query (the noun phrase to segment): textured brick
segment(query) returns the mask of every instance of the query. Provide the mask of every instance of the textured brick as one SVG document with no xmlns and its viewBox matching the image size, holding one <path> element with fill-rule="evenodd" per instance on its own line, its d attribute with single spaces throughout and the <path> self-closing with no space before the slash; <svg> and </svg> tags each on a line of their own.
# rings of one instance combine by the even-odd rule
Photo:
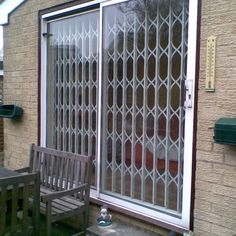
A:
<svg viewBox="0 0 236 236">
<path fill-rule="evenodd" d="M 235 153 L 229 154 L 225 154 L 225 164 L 227 164 L 232 166 L 236 166 L 236 151 Z"/>
<path fill-rule="evenodd" d="M 231 175 L 235 176 L 236 174 L 236 166 L 232 166 L 223 164 L 219 164 L 215 163 L 213 165 L 213 169 L 212 171 L 217 174 L 224 174 Z"/>
<path fill-rule="evenodd" d="M 223 163 L 224 158 L 223 154 L 219 153 L 207 152 L 198 150 L 197 153 L 199 162 L 200 161 L 212 162 L 215 163 L 213 162 L 218 163 Z"/>
<path fill-rule="evenodd" d="M 235 236 L 236 232 L 236 230 L 228 229 L 225 227 L 214 224 L 213 226 L 212 224 L 212 235 L 215 236 Z"/>
<path fill-rule="evenodd" d="M 195 207 L 199 209 L 199 210 L 210 211 L 211 211 L 212 207 L 212 203 L 207 201 L 203 201 L 200 199 L 196 199 L 195 202 Z"/>
<path fill-rule="evenodd" d="M 198 210 L 195 210 L 194 217 L 199 220 L 208 222 L 213 224 L 214 225 L 218 225 L 222 227 L 224 227 L 228 229 L 235 229 L 235 220 L 227 216 L 228 217 L 220 215 L 210 212 Z M 202 230 L 204 230 L 203 228 Z"/>
<path fill-rule="evenodd" d="M 210 235 L 232 236 L 235 231 L 236 225 L 234 215 L 236 215 L 235 209 L 236 199 L 236 187 L 235 183 L 236 177 L 236 148 L 228 145 L 223 145 L 214 143 L 213 138 L 213 129 L 207 129 L 207 127 L 212 128 L 216 120 L 221 117 L 235 117 L 236 113 L 236 102 L 235 98 L 236 90 L 236 85 L 235 81 L 236 71 L 235 63 L 236 55 L 236 20 L 235 22 L 236 1 L 228 0 L 202 0 L 201 36 L 200 61 L 200 75 L 198 97 L 198 114 L 197 148 L 196 181 L 194 220 L 195 223 L 194 230 L 197 236 Z M 216 68 L 215 72 L 216 78 L 216 89 L 214 93 L 208 93 L 205 91 L 206 59 L 206 46 L 207 38 L 212 35 L 216 37 L 217 42 L 216 51 Z"/>
<path fill-rule="evenodd" d="M 234 220 L 235 220 L 236 223 L 236 207 L 231 207 L 231 208 L 224 206 L 220 206 L 217 204 L 213 204 L 211 205 L 212 209 L 212 212 L 218 215 L 226 216 L 224 215 L 226 215 Z"/>
<path fill-rule="evenodd" d="M 213 185 L 212 188 L 212 192 L 218 194 L 234 198 L 236 198 L 236 188 L 232 188 L 227 186 L 217 185 Z"/>
<path fill-rule="evenodd" d="M 197 181 L 200 180 L 204 182 L 213 183 L 221 183 L 223 179 L 223 175 L 222 174 L 214 173 L 213 174 L 211 166 L 212 167 L 211 163 L 207 162 L 198 162 L 196 172 L 196 179 Z M 207 175 L 207 180 L 206 178 Z M 209 167 L 210 165 L 210 169 Z"/>
<path fill-rule="evenodd" d="M 204 233 L 205 234 L 201 234 L 203 233 L 202 231 L 200 232 L 195 232 L 196 235 L 206 235 L 210 233 L 211 231 L 212 224 L 203 220 L 195 220 L 195 227 L 198 228 L 204 229 Z"/>
</svg>

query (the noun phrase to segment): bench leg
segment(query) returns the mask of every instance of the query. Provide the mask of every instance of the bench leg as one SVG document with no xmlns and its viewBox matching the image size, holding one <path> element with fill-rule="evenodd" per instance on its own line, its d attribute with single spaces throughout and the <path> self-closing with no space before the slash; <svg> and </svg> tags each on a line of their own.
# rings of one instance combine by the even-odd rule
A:
<svg viewBox="0 0 236 236">
<path fill-rule="evenodd" d="M 88 226 L 89 216 L 88 208 L 87 208 L 84 213 L 83 216 L 84 216 L 84 220 L 83 224 L 84 222 L 84 226 L 83 229 L 85 233 Z"/>
<path fill-rule="evenodd" d="M 51 202 L 47 202 L 46 205 L 46 236 L 51 236 Z"/>
<path fill-rule="evenodd" d="M 35 210 L 34 215 L 35 215 L 33 221 L 34 219 L 34 226 L 35 224 L 34 230 L 34 234 L 35 236 L 39 236 L 40 234 L 40 210 L 39 206 L 35 206 Z"/>
</svg>

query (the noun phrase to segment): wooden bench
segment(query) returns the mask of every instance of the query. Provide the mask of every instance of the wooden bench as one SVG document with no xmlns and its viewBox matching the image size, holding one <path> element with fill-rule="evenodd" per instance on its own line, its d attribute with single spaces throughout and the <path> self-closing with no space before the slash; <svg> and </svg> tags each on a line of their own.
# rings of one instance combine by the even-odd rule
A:
<svg viewBox="0 0 236 236">
<path fill-rule="evenodd" d="M 83 228 L 85 230 L 88 223 L 88 212 L 90 189 L 90 181 L 92 161 L 91 157 L 65 152 L 47 148 L 39 147 L 32 143 L 30 151 L 30 158 L 29 165 L 30 166 L 17 171 L 31 172 L 40 171 L 40 197 L 41 201 L 40 206 L 40 212 L 46 215 L 46 235 L 51 236 L 51 223 L 55 222 L 68 217 L 79 214 L 83 214 L 84 223 Z"/>
<path fill-rule="evenodd" d="M 39 212 L 40 202 L 39 198 L 40 184 L 40 179 L 38 171 L 37 173 L 17 175 L 17 176 L 1 178 L 0 181 L 0 235 L 2 236 L 9 235 L 7 236 L 28 235 L 32 235 L 39 236 Z M 29 212 L 30 206 L 33 206 L 30 211 Z"/>
</svg>

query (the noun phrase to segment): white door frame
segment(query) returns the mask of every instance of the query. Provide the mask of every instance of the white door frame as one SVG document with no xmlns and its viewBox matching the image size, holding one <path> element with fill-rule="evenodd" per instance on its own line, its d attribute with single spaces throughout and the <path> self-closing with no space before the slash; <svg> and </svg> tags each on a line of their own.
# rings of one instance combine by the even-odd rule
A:
<svg viewBox="0 0 236 236">
<path fill-rule="evenodd" d="M 142 206 L 123 200 L 100 193 L 100 187 L 99 189 L 100 179 L 98 178 L 98 190 L 91 190 L 91 198 L 99 199 L 110 204 L 126 210 L 127 208 L 132 212 L 149 217 L 155 220 L 166 223 L 185 230 L 189 230 L 190 224 L 191 197 L 192 175 L 192 157 L 193 149 L 192 145 L 193 141 L 194 107 L 195 77 L 197 34 L 198 0 L 189 0 L 189 16 L 188 39 L 188 46 L 187 69 L 187 80 L 193 81 L 192 96 L 192 108 L 186 108 L 185 125 L 185 134 L 184 157 L 184 172 L 183 185 L 182 214 L 177 217 L 170 214 L 162 213 L 160 206 L 160 211 L 152 210 Z M 41 118 L 41 135 L 40 144 L 44 147 L 46 144 L 46 118 L 47 112 L 46 91 L 47 87 L 46 83 L 47 77 L 47 39 L 41 36 Z M 123 0 L 95 0 L 89 2 L 70 7 L 42 15 L 41 20 L 41 34 L 47 31 L 47 19 L 50 17 L 56 17 L 57 15 L 79 9 L 96 4 L 100 4 L 100 31 L 102 28 L 102 8 L 105 6 L 125 1 Z M 99 82 L 99 102 L 98 109 L 99 113 L 98 120 L 98 137 L 101 137 L 101 112 L 102 76 L 101 63 L 102 57 L 100 52 L 100 62 L 99 69 L 100 67 Z M 100 155 L 101 151 L 101 138 L 98 138 L 98 165 L 102 164 Z M 101 39 L 102 35 L 100 32 L 100 51 L 102 47 Z M 98 176 L 100 175 L 100 168 L 98 168 Z"/>
</svg>

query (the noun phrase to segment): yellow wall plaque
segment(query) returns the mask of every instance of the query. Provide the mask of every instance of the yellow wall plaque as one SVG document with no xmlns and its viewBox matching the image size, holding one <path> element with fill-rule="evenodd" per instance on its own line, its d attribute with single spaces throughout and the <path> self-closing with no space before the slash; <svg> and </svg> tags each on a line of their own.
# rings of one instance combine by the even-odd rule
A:
<svg viewBox="0 0 236 236">
<path fill-rule="evenodd" d="M 216 49 L 216 37 L 212 36 L 209 36 L 207 40 L 207 49 L 206 66 L 206 74 L 205 89 L 206 91 L 213 92 L 215 91 L 215 67 Z"/>
</svg>

